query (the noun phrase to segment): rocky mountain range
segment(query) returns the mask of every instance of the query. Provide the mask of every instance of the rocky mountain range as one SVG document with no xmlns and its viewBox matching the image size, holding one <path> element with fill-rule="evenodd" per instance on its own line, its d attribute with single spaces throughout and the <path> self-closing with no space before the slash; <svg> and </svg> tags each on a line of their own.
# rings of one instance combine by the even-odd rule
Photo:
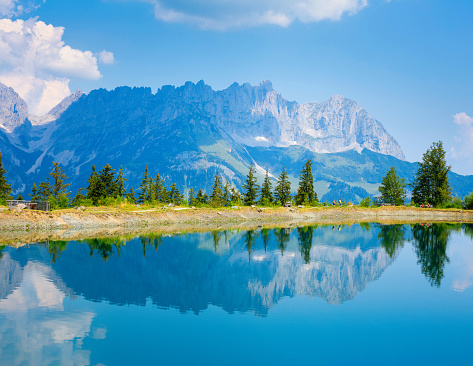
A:
<svg viewBox="0 0 473 366">
<path fill-rule="evenodd" d="M 65 169 L 73 184 L 72 189 L 84 186 L 93 163 L 99 168 L 108 163 L 117 169 L 123 165 L 129 185 L 138 186 L 146 165 L 152 174 L 160 173 L 169 185 L 174 182 L 183 190 L 193 187 L 209 189 L 217 169 L 237 187 L 241 187 L 250 164 L 255 162 L 260 178 L 267 169 L 272 177 L 277 177 L 285 165 L 295 190 L 299 171 L 307 158 L 314 160 L 318 195 L 356 200 L 375 192 L 382 177 L 392 165 L 410 181 L 417 165 L 406 162 L 401 147 L 379 122 L 374 119 L 354 101 L 336 95 L 325 101 L 301 104 L 285 100 L 267 81 L 257 86 L 233 84 L 225 90 L 215 91 L 202 81 L 196 84 L 189 82 L 180 87 L 164 86 L 153 94 L 150 88 L 119 87 L 111 91 L 100 89 L 87 94 L 77 91 L 44 116 L 29 116 L 26 103 L 12 89 L 0 84 L 0 148 L 5 166 L 16 193 L 28 192 L 33 183 L 45 179 L 54 162 L 59 162 Z M 466 194 L 473 189 L 473 177 L 454 176 L 460 184 L 454 187 L 455 194 Z"/>
</svg>

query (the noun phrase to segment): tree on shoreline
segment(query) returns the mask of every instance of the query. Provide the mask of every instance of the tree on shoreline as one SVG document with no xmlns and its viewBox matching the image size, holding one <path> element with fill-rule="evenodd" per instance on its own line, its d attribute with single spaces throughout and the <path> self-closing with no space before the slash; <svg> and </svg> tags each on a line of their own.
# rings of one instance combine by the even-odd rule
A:
<svg viewBox="0 0 473 366">
<path fill-rule="evenodd" d="M 283 167 L 283 170 L 279 176 L 277 184 L 275 188 L 275 196 L 276 200 L 280 202 L 281 205 L 285 205 L 290 199 L 291 186 L 285 167 Z"/>
<path fill-rule="evenodd" d="M 382 199 L 385 203 L 389 203 L 393 205 L 399 206 L 404 205 L 405 200 L 406 196 L 405 188 L 406 186 L 404 178 L 399 178 L 396 171 L 394 167 L 392 167 L 387 173 L 385 177 L 383 177 L 382 182 L 378 189 L 381 194 Z"/>
<path fill-rule="evenodd" d="M 244 199 L 244 203 L 246 206 L 255 205 L 257 198 L 258 194 L 259 186 L 257 183 L 256 173 L 256 169 L 253 163 L 251 163 L 248 175 L 243 186 L 244 191 L 245 189 Z"/>
<path fill-rule="evenodd" d="M 412 199 L 416 205 L 425 204 L 430 204 L 436 207 L 440 206 L 448 202 L 451 198 L 451 192 L 448 178 L 448 174 L 451 170 L 451 166 L 446 165 L 446 154 L 441 141 L 433 143 L 423 156 L 422 162 L 418 162 L 419 166 L 413 182 L 410 186 L 413 188 Z"/>
<path fill-rule="evenodd" d="M 11 196 L 11 186 L 8 182 L 6 178 L 6 173 L 7 173 L 3 166 L 2 156 L 0 151 L 0 201 L 4 201 L 8 200 Z"/>
<path fill-rule="evenodd" d="M 267 170 L 266 171 L 266 175 L 263 182 L 261 189 L 261 195 L 260 199 L 258 203 L 261 205 L 268 205 L 273 203 L 274 197 L 273 199 L 272 188 L 272 184 L 269 178 L 269 174 Z"/>
<path fill-rule="evenodd" d="M 318 202 L 318 198 L 316 193 L 314 190 L 314 186 L 312 170 L 312 160 L 308 159 L 303 168 L 300 175 L 299 186 L 297 193 L 295 197 L 295 203 L 298 205 L 306 204 L 307 205 L 311 205 Z"/>
</svg>

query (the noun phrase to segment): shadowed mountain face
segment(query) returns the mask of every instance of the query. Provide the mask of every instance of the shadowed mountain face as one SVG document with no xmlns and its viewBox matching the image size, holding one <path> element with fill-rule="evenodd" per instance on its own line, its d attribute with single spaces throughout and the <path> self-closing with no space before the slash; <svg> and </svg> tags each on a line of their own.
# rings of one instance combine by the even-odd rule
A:
<svg viewBox="0 0 473 366">
<path fill-rule="evenodd" d="M 8 289 L 2 289 L 2 297 L 6 298 L 20 283 L 24 269 L 34 263 L 51 270 L 42 270 L 56 286 L 69 296 L 80 295 L 90 300 L 97 301 L 105 300 L 118 305 L 130 304 L 143 305 L 150 301 L 157 306 L 177 308 L 184 312 L 191 311 L 198 313 L 212 304 L 222 308 L 229 313 L 253 311 L 262 316 L 283 297 L 306 296 L 317 296 L 332 304 L 338 304 L 352 299 L 370 283 L 378 278 L 395 259 L 395 254 L 390 256 L 380 244 L 378 236 L 380 229 L 375 227 L 367 231 L 356 225 L 351 227 L 321 228 L 311 227 L 239 232 L 230 231 L 167 237 L 141 237 L 127 242 L 111 239 L 89 239 L 82 243 L 72 242 L 58 242 L 7 251 L 0 263 L 1 276 L 10 279 Z"/>
</svg>

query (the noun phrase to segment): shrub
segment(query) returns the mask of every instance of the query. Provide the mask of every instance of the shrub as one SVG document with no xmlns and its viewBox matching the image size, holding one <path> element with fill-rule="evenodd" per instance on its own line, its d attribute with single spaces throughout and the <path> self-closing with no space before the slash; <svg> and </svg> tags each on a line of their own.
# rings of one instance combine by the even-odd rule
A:
<svg viewBox="0 0 473 366">
<path fill-rule="evenodd" d="M 359 207 L 370 207 L 372 203 L 371 201 L 371 197 L 367 197 L 362 199 L 359 205 L 361 206 Z"/>
<path fill-rule="evenodd" d="M 465 209 L 469 210 L 473 210 L 473 192 L 471 192 L 470 195 L 465 196 L 463 201 L 462 203 L 462 207 Z"/>
</svg>

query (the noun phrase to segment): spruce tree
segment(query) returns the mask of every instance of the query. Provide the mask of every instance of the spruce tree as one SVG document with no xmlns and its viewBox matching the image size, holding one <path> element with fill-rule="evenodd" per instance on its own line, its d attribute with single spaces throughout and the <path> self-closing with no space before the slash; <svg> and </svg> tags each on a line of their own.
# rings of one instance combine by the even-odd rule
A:
<svg viewBox="0 0 473 366">
<path fill-rule="evenodd" d="M 11 186 L 8 182 L 6 178 L 6 173 L 7 173 L 3 166 L 2 156 L 0 151 L 0 200 L 4 201 L 9 199 L 11 195 Z"/>
<path fill-rule="evenodd" d="M 218 169 L 217 169 L 211 195 L 211 202 L 212 206 L 217 207 L 222 206 L 224 202 L 224 195 L 221 178 L 220 177 L 218 173 Z"/>
<path fill-rule="evenodd" d="M 203 193 L 203 192 L 200 188 L 196 196 L 196 201 L 201 204 L 207 204 L 207 195 Z"/>
<path fill-rule="evenodd" d="M 250 169 L 244 184 L 243 185 L 243 189 L 245 190 L 244 199 L 244 204 L 248 206 L 253 205 L 256 203 L 258 194 L 259 186 L 257 183 L 256 173 L 256 169 L 253 163 L 251 163 Z"/>
<path fill-rule="evenodd" d="M 290 201 L 291 196 L 290 195 L 291 190 L 291 186 L 290 182 L 288 178 L 287 172 L 283 166 L 283 170 L 279 176 L 277 184 L 275 188 L 275 196 L 276 200 L 280 202 L 281 205 L 285 205 L 286 203 Z"/>
<path fill-rule="evenodd" d="M 100 197 L 103 198 L 111 197 L 116 198 L 118 195 L 118 187 L 117 182 L 115 176 L 115 170 L 108 164 L 102 168 L 99 174 L 100 184 Z"/>
<path fill-rule="evenodd" d="M 133 186 L 131 186 L 129 191 L 127 195 L 127 199 L 133 202 L 134 204 L 136 200 L 135 196 L 135 192 L 133 188 Z"/>
<path fill-rule="evenodd" d="M 441 140 L 437 143 L 434 142 L 424 155 L 420 163 L 413 182 L 410 186 L 413 188 L 412 199 L 416 204 L 430 204 L 434 206 L 440 206 L 448 202 L 451 198 L 451 192 L 448 178 L 448 174 L 451 170 L 451 166 L 447 165 L 445 157 L 446 153 L 444 149 Z"/>
<path fill-rule="evenodd" d="M 39 190 L 35 183 L 34 182 L 32 189 L 32 193 L 28 195 L 31 197 L 31 201 L 36 202 L 40 200 L 40 197 Z"/>
<path fill-rule="evenodd" d="M 50 196 L 52 195 L 52 188 L 50 183 L 49 182 L 49 177 L 47 180 L 40 183 L 39 188 L 39 195 L 41 200 L 43 201 L 47 201 Z"/>
<path fill-rule="evenodd" d="M 59 163 L 54 163 L 53 161 L 53 166 L 52 170 L 49 174 L 54 182 L 51 184 L 52 190 L 52 196 L 57 199 L 58 199 L 60 195 L 68 196 L 70 193 L 65 191 L 70 185 L 70 183 L 64 183 L 67 178 L 68 178 L 65 174 L 63 169 L 59 165 Z"/>
<path fill-rule="evenodd" d="M 79 188 L 76 193 L 75 197 L 73 198 L 72 203 L 74 206 L 78 206 L 82 204 L 83 201 L 87 198 L 85 193 L 85 188 Z"/>
<path fill-rule="evenodd" d="M 101 197 L 101 182 L 99 176 L 97 172 L 94 164 L 93 163 L 92 168 L 91 174 L 89 177 L 87 181 L 88 185 L 87 190 L 87 198 L 91 200 L 93 204 L 93 205 L 97 205 Z"/>
<path fill-rule="evenodd" d="M 383 179 L 381 184 L 378 189 L 381 195 L 383 202 L 398 206 L 404 205 L 406 195 L 405 188 L 406 187 L 405 180 L 398 177 L 397 173 L 394 167 L 391 168 Z"/>
<path fill-rule="evenodd" d="M 231 185 L 228 179 L 226 179 L 226 183 L 225 184 L 223 193 L 224 205 L 227 206 L 230 204 L 231 200 Z"/>
<path fill-rule="evenodd" d="M 154 182 L 153 190 L 154 192 L 154 198 L 159 202 L 166 202 L 167 200 L 166 196 L 167 196 L 166 188 L 164 182 L 165 181 L 161 178 L 159 173 L 158 173 Z"/>
<path fill-rule="evenodd" d="M 305 204 L 310 205 L 316 203 L 318 200 L 316 192 L 314 190 L 314 186 L 312 170 L 312 160 L 308 159 L 303 168 L 300 175 L 299 183 L 299 187 L 297 193 L 295 197 L 295 203 L 299 205 Z"/>
<path fill-rule="evenodd" d="M 141 185 L 140 186 L 140 192 L 139 199 L 140 203 L 148 202 L 151 201 L 152 195 L 152 178 L 149 173 L 148 168 L 147 166 L 146 166 L 144 174 Z"/>
<path fill-rule="evenodd" d="M 272 189 L 272 184 L 269 178 L 269 174 L 266 170 L 266 175 L 263 182 L 261 189 L 261 196 L 259 202 L 260 205 L 268 205 L 272 203 L 274 199 L 271 191 Z"/>
<path fill-rule="evenodd" d="M 174 182 L 170 188 L 169 195 L 169 201 L 177 205 L 180 204 L 183 198 L 183 194 L 182 196 L 181 194 L 175 183 Z"/>
<path fill-rule="evenodd" d="M 191 187 L 189 191 L 188 204 L 190 206 L 194 206 L 195 204 L 195 200 L 196 202 L 195 196 L 194 198 L 195 193 L 194 189 Z"/>
<path fill-rule="evenodd" d="M 116 179 L 116 183 L 117 191 L 118 196 L 122 198 L 126 195 L 126 190 L 124 185 L 127 180 L 128 179 L 124 178 L 124 173 L 122 165 L 120 165 L 120 167 L 118 175 Z"/>
</svg>

